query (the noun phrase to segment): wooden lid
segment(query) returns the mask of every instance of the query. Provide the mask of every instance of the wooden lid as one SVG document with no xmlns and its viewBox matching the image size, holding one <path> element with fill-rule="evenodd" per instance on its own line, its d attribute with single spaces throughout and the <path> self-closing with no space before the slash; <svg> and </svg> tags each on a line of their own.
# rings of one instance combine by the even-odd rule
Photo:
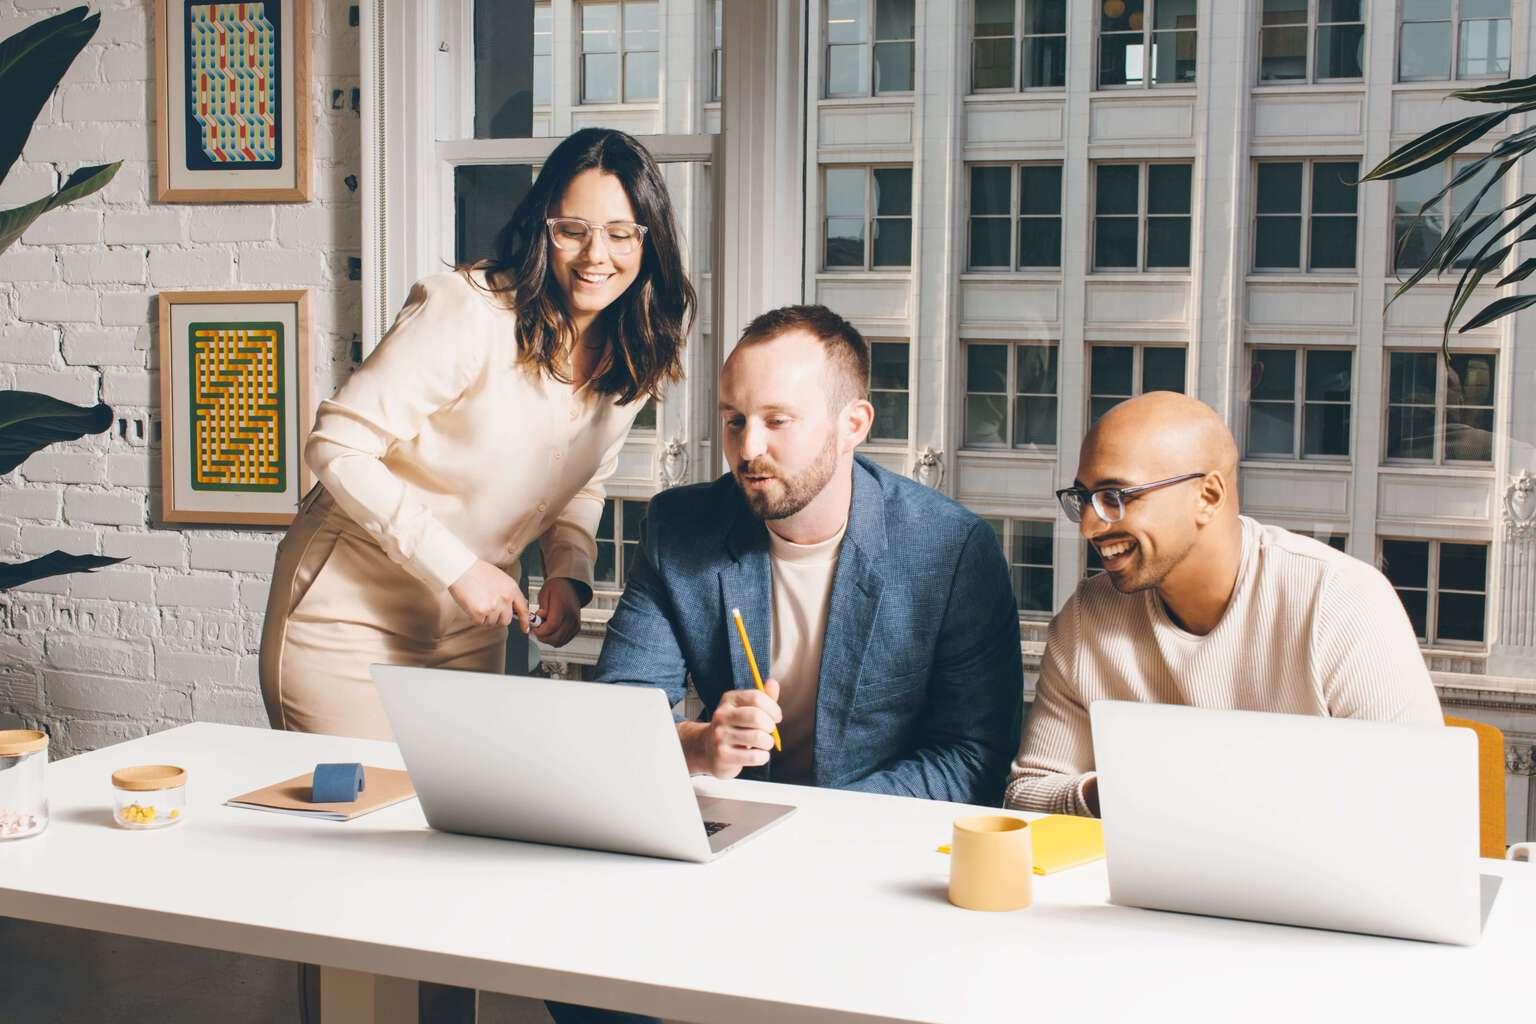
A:
<svg viewBox="0 0 1536 1024">
<path fill-rule="evenodd" d="M 2 730 L 0 734 L 0 756 L 12 756 L 46 750 L 49 741 L 46 733 L 35 730 Z"/>
<path fill-rule="evenodd" d="M 120 769 L 112 774 L 112 782 L 115 788 L 127 791 L 153 791 L 183 787 L 187 780 L 187 772 L 179 767 L 168 765 L 144 765 Z"/>
</svg>

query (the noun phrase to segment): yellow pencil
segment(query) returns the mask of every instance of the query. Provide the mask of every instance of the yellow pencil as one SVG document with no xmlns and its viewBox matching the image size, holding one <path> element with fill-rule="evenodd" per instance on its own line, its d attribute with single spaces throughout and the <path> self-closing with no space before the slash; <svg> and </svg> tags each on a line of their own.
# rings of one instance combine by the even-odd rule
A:
<svg viewBox="0 0 1536 1024">
<path fill-rule="evenodd" d="M 756 687 L 760 692 L 765 689 L 748 637 L 748 634 L 739 609 L 733 608 L 732 614 L 753 678 Z M 783 751 L 779 731 L 774 726 L 772 734 L 776 751 Z"/>
</svg>

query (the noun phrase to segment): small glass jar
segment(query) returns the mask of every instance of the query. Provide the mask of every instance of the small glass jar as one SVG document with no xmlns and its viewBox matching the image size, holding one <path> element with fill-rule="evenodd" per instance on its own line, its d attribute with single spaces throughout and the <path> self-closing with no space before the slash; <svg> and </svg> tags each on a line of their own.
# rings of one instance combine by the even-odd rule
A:
<svg viewBox="0 0 1536 1024">
<path fill-rule="evenodd" d="M 114 819 L 119 826 L 131 829 L 154 829 L 178 823 L 185 817 L 187 772 L 179 767 L 167 765 L 146 765 L 124 768 L 112 773 L 114 793 Z"/>
<path fill-rule="evenodd" d="M 46 733 L 34 730 L 0 730 L 0 841 L 29 837 L 42 832 L 48 825 L 49 817 L 45 783 L 45 770 L 48 759 L 48 737 Z"/>
</svg>

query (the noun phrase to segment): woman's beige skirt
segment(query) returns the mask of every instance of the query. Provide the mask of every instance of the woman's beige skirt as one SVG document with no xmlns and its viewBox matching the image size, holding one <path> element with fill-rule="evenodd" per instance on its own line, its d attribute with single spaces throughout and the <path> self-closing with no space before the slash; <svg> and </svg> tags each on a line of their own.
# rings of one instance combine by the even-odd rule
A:
<svg viewBox="0 0 1536 1024">
<path fill-rule="evenodd" d="M 272 728 L 367 738 L 394 738 L 368 669 L 371 664 L 411 665 L 491 672 L 503 671 L 507 629 L 473 624 L 446 591 L 439 593 L 401 568 L 339 508 L 321 486 L 316 488 L 278 547 L 263 632 L 259 666 L 263 696 Z"/>
</svg>

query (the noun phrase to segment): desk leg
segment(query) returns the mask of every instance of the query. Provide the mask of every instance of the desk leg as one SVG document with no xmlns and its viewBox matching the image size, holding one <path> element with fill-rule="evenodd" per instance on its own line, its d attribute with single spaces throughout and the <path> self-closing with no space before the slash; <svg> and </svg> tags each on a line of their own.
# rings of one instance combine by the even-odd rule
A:
<svg viewBox="0 0 1536 1024">
<path fill-rule="evenodd" d="M 321 1016 L 320 1024 L 418 1024 L 418 981 L 410 980 L 322 966 L 320 990 Z"/>
</svg>

